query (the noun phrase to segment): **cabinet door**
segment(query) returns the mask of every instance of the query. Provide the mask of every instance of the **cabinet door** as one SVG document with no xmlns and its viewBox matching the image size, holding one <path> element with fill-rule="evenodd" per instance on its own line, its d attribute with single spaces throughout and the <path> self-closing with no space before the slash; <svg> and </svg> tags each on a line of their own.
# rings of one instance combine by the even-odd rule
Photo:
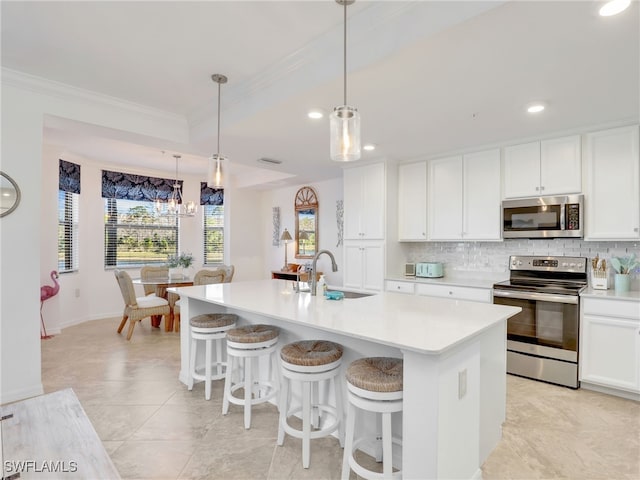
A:
<svg viewBox="0 0 640 480">
<path fill-rule="evenodd" d="M 399 230 L 398 237 L 400 241 L 407 240 L 426 240 L 427 238 L 427 163 L 425 162 L 401 165 L 398 167 L 398 224 Z"/>
<path fill-rule="evenodd" d="M 374 291 L 382 291 L 384 283 L 384 244 L 377 244 L 375 245 L 367 245 L 363 247 L 363 278 L 362 286 L 364 290 Z"/>
<path fill-rule="evenodd" d="M 585 163 L 586 185 L 585 198 L 586 224 L 586 235 L 587 240 L 600 239 L 640 239 L 640 162 L 638 125 L 626 127 L 591 133 L 586 136 L 586 159 Z"/>
<path fill-rule="evenodd" d="M 465 155 L 463 163 L 463 237 L 466 240 L 499 240 L 501 236 L 500 152 L 498 148 L 493 150 Z"/>
<path fill-rule="evenodd" d="M 640 393 L 640 323 L 636 321 L 603 316 L 583 314 L 582 337 L 580 349 L 580 380 L 606 386 L 628 390 Z"/>
<path fill-rule="evenodd" d="M 540 142 L 533 142 L 531 143 L 511 146 L 504 148 L 504 198 L 524 197 L 540 195 Z"/>
<path fill-rule="evenodd" d="M 453 240 L 462 238 L 462 179 L 463 161 L 461 156 L 451 157 L 429 161 L 429 212 L 428 216 L 429 222 L 429 240 Z"/>
<path fill-rule="evenodd" d="M 361 238 L 368 239 L 384 239 L 386 197 L 385 180 L 385 164 L 379 163 L 359 168 L 362 178 L 362 190 L 363 194 L 362 198 L 361 217 Z"/>
<path fill-rule="evenodd" d="M 350 168 L 344 170 L 343 176 L 344 186 L 344 215 L 343 219 L 344 225 L 344 239 L 359 239 L 361 230 L 360 221 L 360 213 L 362 209 L 362 179 L 358 168 Z"/>
<path fill-rule="evenodd" d="M 363 268 L 363 255 L 362 246 L 358 243 L 345 243 L 344 254 L 344 275 L 343 280 L 345 288 L 361 289 L 363 284 L 362 276 Z"/>
<path fill-rule="evenodd" d="M 582 192 L 581 163 L 581 143 L 579 134 L 572 136 L 549 140 L 541 141 L 540 174 L 541 182 L 540 191 L 542 195 L 547 195 L 577 193 Z"/>
</svg>

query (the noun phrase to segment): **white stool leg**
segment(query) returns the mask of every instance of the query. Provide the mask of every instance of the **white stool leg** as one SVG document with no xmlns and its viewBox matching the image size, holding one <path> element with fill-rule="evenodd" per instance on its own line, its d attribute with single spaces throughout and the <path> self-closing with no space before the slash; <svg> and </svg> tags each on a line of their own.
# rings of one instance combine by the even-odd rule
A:
<svg viewBox="0 0 640 480">
<path fill-rule="evenodd" d="M 268 377 L 271 381 L 274 389 L 275 388 L 278 392 L 280 388 L 280 382 L 281 374 L 278 361 L 277 359 L 278 355 L 277 350 L 271 353 L 271 373 L 269 377 Z M 280 408 L 279 402 L 276 407 Z M 287 405 L 285 404 L 285 410 Z"/>
<path fill-rule="evenodd" d="M 302 413 L 303 427 L 302 450 L 302 458 L 303 468 L 308 469 L 310 464 L 310 443 L 311 421 L 310 414 L 311 416 L 311 382 L 302 381 Z"/>
<path fill-rule="evenodd" d="M 282 382 L 282 388 L 280 392 L 280 407 L 278 435 L 277 441 L 277 445 L 282 446 L 284 442 L 284 437 L 285 433 L 284 429 L 284 425 L 287 420 L 287 414 L 289 398 L 290 382 L 289 378 L 283 377 Z"/>
<path fill-rule="evenodd" d="M 196 354 L 197 340 L 192 338 L 191 342 L 190 361 L 189 369 L 188 390 L 190 391 L 193 389 L 194 383 L 195 366 Z"/>
<path fill-rule="evenodd" d="M 216 355 L 217 371 L 217 375 L 219 378 L 222 374 L 222 339 L 220 338 L 216 338 L 215 343 L 216 341 L 215 349 L 216 347 Z"/>
<path fill-rule="evenodd" d="M 227 366 L 225 374 L 225 379 L 223 399 L 222 412 L 223 415 L 227 415 L 229 410 L 229 398 L 231 394 L 231 389 L 233 368 L 234 362 L 235 357 L 227 352 Z"/>
<path fill-rule="evenodd" d="M 393 468 L 392 467 L 393 462 L 392 459 L 392 442 L 391 419 L 391 413 L 382 413 L 382 440 L 383 446 L 383 478 L 386 480 L 391 480 Z"/>
<path fill-rule="evenodd" d="M 383 462 L 383 450 L 382 441 L 376 441 L 375 448 L 375 456 L 376 462 L 380 463 Z M 377 414 L 375 419 L 376 425 L 376 434 L 380 439 L 382 436 L 382 417 Z"/>
<path fill-rule="evenodd" d="M 335 395 L 336 409 L 336 413 L 338 418 L 339 424 L 339 428 L 338 433 L 340 446 L 344 448 L 345 431 L 344 424 L 345 420 L 344 415 L 344 409 L 343 398 L 342 383 L 338 377 L 334 375 L 333 382 Z"/>
<path fill-rule="evenodd" d="M 345 436 L 343 458 L 342 471 L 341 480 L 348 480 L 350 473 L 350 459 L 352 455 L 353 444 L 356 419 L 356 409 L 354 405 L 349 402 L 348 406 L 346 430 Z"/>
<path fill-rule="evenodd" d="M 205 342 L 206 346 L 205 353 L 205 399 L 210 401 L 211 395 L 211 387 L 212 379 L 211 381 L 212 373 L 212 339 L 206 339 Z"/>
<path fill-rule="evenodd" d="M 253 386 L 252 369 L 253 359 L 249 358 L 245 358 L 245 363 L 244 388 L 244 423 L 245 429 L 249 429 L 251 422 L 251 403 Z"/>
</svg>

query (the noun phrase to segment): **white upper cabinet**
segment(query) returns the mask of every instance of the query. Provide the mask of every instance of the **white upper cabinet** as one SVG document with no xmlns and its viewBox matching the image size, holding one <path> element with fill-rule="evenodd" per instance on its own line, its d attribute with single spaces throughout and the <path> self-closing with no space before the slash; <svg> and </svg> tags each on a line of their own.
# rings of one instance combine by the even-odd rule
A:
<svg viewBox="0 0 640 480">
<path fill-rule="evenodd" d="M 500 190 L 500 151 L 496 149 L 487 151 L 429 161 L 429 197 L 428 206 L 429 240 L 500 240 L 501 201 Z"/>
<path fill-rule="evenodd" d="M 416 163 L 400 165 L 398 169 L 398 239 L 401 241 L 427 241 L 427 162 Z"/>
<path fill-rule="evenodd" d="M 380 163 L 344 169 L 344 239 L 384 239 L 385 225 L 386 192 L 385 185 L 385 165 Z"/>
<path fill-rule="evenodd" d="M 500 151 L 496 149 L 472 154 L 464 155 L 463 188 L 463 235 L 464 239 L 483 240 L 501 240 L 501 226 Z"/>
<path fill-rule="evenodd" d="M 463 156 L 457 156 L 429 161 L 429 240 L 449 240 L 462 238 L 463 198 L 463 183 L 462 179 L 463 163 Z"/>
<path fill-rule="evenodd" d="M 577 193 L 581 192 L 581 160 L 580 135 L 576 135 L 561 138 L 505 147 L 504 153 L 504 198 L 513 198 L 546 195 Z"/>
<path fill-rule="evenodd" d="M 630 126 L 591 133 L 586 135 L 585 170 L 586 181 L 585 194 L 586 228 L 585 236 L 586 240 L 631 240 L 640 238 L 640 174 L 639 129 L 638 125 Z"/>
</svg>

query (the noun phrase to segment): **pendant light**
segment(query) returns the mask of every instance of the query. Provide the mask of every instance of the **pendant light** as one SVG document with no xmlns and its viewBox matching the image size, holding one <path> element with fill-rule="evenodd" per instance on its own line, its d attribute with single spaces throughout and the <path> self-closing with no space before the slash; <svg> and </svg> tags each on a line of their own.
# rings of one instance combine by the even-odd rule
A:
<svg viewBox="0 0 640 480">
<path fill-rule="evenodd" d="M 184 202 L 182 196 L 181 187 L 178 181 L 178 162 L 182 156 L 180 155 L 174 154 L 175 162 L 175 177 L 172 192 L 166 203 L 156 200 L 155 205 L 156 214 L 160 216 L 175 217 L 194 217 L 197 211 L 197 204 L 193 201 Z"/>
<path fill-rule="evenodd" d="M 224 165 L 224 161 L 228 159 L 220 154 L 220 97 L 221 85 L 227 82 L 227 77 L 220 74 L 213 74 L 211 77 L 214 82 L 218 84 L 218 101 L 217 124 L 217 153 L 211 156 L 209 162 L 209 166 L 207 180 L 207 186 L 211 188 L 223 188 L 225 180 L 224 175 L 225 166 Z"/>
<path fill-rule="evenodd" d="M 344 7 L 344 100 L 343 105 L 335 107 L 330 117 L 330 156 L 332 160 L 345 162 L 354 161 L 360 159 L 361 153 L 360 126 L 360 116 L 356 108 L 351 106 L 347 105 L 347 6 L 353 4 L 356 0 L 334 0 L 340 5 Z"/>
</svg>

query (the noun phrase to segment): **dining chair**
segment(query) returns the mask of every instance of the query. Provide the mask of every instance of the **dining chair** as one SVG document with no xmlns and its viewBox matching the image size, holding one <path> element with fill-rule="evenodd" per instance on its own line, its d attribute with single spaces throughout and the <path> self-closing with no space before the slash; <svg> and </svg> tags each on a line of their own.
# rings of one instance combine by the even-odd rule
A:
<svg viewBox="0 0 640 480">
<path fill-rule="evenodd" d="M 229 283 L 231 282 L 235 272 L 235 268 L 234 265 L 223 265 L 219 268 L 225 272 L 225 276 L 224 283 Z"/>
<path fill-rule="evenodd" d="M 129 327 L 126 339 L 130 340 L 134 330 L 136 323 L 147 317 L 156 316 L 165 316 L 165 323 L 171 310 L 168 302 L 166 299 L 152 295 L 148 295 L 140 297 L 136 297 L 133 283 L 128 273 L 122 270 L 115 270 L 114 273 L 122 294 L 125 305 L 122 320 L 117 331 L 120 334 L 128 320 L 129 322 Z"/>
<path fill-rule="evenodd" d="M 164 280 L 165 282 L 169 277 L 169 268 L 166 266 L 143 266 L 140 270 L 140 277 L 142 281 Z M 145 295 L 155 294 L 158 296 L 164 297 L 163 292 L 158 292 L 156 285 L 152 284 L 143 284 Z"/>
<path fill-rule="evenodd" d="M 198 271 L 195 275 L 193 281 L 193 285 L 203 285 L 221 283 L 226 283 L 225 271 L 221 268 L 219 268 L 214 270 L 204 269 Z M 172 319 L 174 327 L 174 331 L 179 332 L 180 330 L 180 300 L 174 300 L 172 308 Z M 232 271 L 231 275 L 233 275 Z"/>
</svg>

